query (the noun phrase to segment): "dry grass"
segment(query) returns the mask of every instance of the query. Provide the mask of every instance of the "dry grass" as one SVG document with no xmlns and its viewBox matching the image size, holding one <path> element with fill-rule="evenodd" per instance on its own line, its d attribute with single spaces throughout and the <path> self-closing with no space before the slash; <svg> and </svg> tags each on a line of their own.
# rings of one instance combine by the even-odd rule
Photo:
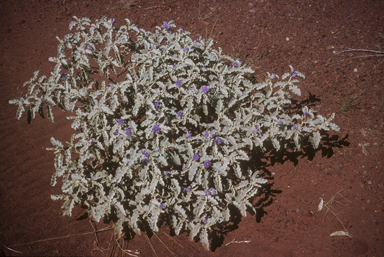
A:
<svg viewBox="0 0 384 257">
<path fill-rule="evenodd" d="M 209 12 L 208 12 L 204 14 L 202 14 L 200 8 L 200 4 L 201 2 L 199 1 L 198 15 L 198 19 L 201 21 L 205 22 L 206 19 L 210 18 L 213 14 L 213 13 L 219 5 L 217 5 L 214 7 L 213 8 L 211 7 Z"/>
<path fill-rule="evenodd" d="M 358 95 L 354 94 L 350 94 L 343 100 L 339 109 L 340 113 L 344 113 L 355 108 L 357 104 L 356 101 L 359 97 Z"/>
<path fill-rule="evenodd" d="M 122 0 L 118 2 L 109 6 L 108 8 L 112 10 L 119 10 L 128 9 L 128 10 L 132 7 L 137 5 L 138 3 L 134 0 Z"/>
<path fill-rule="evenodd" d="M 351 237 L 349 233 L 344 224 L 339 217 L 339 214 L 341 213 L 336 213 L 336 210 L 334 206 L 332 205 L 335 203 L 339 204 L 345 207 L 345 205 L 339 201 L 334 199 L 338 196 L 350 203 L 352 203 L 343 196 L 339 193 L 343 190 L 340 190 L 334 195 L 332 197 L 329 201 L 325 201 L 321 198 L 320 197 L 321 201 L 318 207 L 318 211 L 323 211 L 321 210 L 326 209 L 326 212 L 323 217 L 323 222 L 325 222 L 325 219 L 328 213 L 331 212 L 337 219 L 340 223 L 344 229 L 346 231 L 338 231 L 331 234 L 331 236 L 334 235 L 343 235 Z"/>
</svg>

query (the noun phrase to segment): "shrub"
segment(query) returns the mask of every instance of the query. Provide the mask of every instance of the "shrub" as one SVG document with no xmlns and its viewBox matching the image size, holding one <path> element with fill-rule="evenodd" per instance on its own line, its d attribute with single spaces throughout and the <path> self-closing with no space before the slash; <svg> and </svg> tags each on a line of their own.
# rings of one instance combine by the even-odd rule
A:
<svg viewBox="0 0 384 257">
<path fill-rule="evenodd" d="M 158 231 L 158 218 L 165 217 L 178 235 L 183 230 L 189 231 L 191 240 L 198 236 L 205 247 L 209 249 L 208 231 L 213 226 L 231 220 L 229 206 L 234 205 L 245 217 L 247 210 L 256 212 L 252 200 L 260 187 L 268 181 L 245 166 L 251 152 L 267 151 L 266 145 L 271 144 L 278 151 L 293 139 L 298 151 L 303 140 L 309 137 L 314 148 L 318 147 L 321 138 L 320 130 L 339 130 L 331 121 L 334 115 L 326 119 L 307 107 L 292 115 L 288 111 L 292 102 L 290 91 L 300 96 L 297 77 L 305 78 L 303 74 L 293 69 L 281 76 L 268 73 L 268 79 L 260 83 L 254 83 L 244 77 L 255 71 L 228 56 L 222 54 L 221 49 L 212 49 L 213 39 L 191 39 L 188 32 L 176 28 L 172 21 L 156 28 L 154 33 L 139 29 L 126 18 L 126 25 L 116 27 L 116 21 L 104 17 L 92 24 L 89 19 L 75 17 L 68 27 L 77 31 L 59 40 L 57 57 L 48 58 L 56 65 L 50 77 L 42 76 L 38 78 L 38 70 L 27 84 L 29 93 L 9 102 L 18 105 L 17 120 L 21 117 L 25 106 L 29 106 L 28 122 L 39 112 L 44 117 L 43 107 L 46 106 L 47 117 L 54 123 L 52 107 L 57 105 L 61 110 L 72 112 L 72 128 L 77 131 L 66 146 L 52 137 L 53 148 L 47 148 L 55 153 L 54 165 L 56 170 L 50 183 L 55 186 L 57 178 L 62 177 L 62 194 L 52 196 L 53 200 L 64 199 L 61 214 L 70 216 L 74 206 L 81 204 L 87 207 L 89 217 L 98 222 L 101 218 L 112 215 L 116 217 L 115 231 L 118 236 L 126 225 L 139 235 L 143 225 L 148 225 L 154 232 Z"/>
</svg>

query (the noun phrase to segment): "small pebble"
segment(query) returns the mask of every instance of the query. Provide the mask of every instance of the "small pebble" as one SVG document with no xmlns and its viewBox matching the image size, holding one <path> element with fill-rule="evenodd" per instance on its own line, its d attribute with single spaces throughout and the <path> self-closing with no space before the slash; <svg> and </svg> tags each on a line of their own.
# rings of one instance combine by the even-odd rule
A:
<svg viewBox="0 0 384 257">
<path fill-rule="evenodd" d="M 301 212 L 300 211 L 300 209 L 296 208 L 295 211 L 297 213 Z"/>
<path fill-rule="evenodd" d="M 372 184 L 372 181 L 370 180 L 366 183 L 370 185 Z"/>
<path fill-rule="evenodd" d="M 340 169 L 338 165 L 336 163 L 335 168 L 337 170 L 339 170 Z"/>
</svg>

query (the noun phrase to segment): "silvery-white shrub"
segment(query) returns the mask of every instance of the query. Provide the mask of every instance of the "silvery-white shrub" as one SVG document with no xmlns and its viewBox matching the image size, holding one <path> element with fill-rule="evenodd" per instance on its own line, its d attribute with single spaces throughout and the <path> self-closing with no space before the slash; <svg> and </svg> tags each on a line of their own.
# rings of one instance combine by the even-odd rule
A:
<svg viewBox="0 0 384 257">
<path fill-rule="evenodd" d="M 55 155 L 54 164 L 56 171 L 53 175 L 51 183 L 55 186 L 57 178 L 62 177 L 62 194 L 52 196 L 53 200 L 64 199 L 61 215 L 70 215 L 74 206 L 81 204 L 86 206 L 89 217 L 98 222 L 101 218 L 111 214 L 116 215 L 115 233 L 119 236 L 126 224 L 138 235 L 144 222 L 154 231 L 158 231 L 158 219 L 164 214 L 177 235 L 183 230 L 188 230 L 191 239 L 198 236 L 205 247 L 209 249 L 208 230 L 217 224 L 227 222 L 231 219 L 229 206 L 234 205 L 245 217 L 247 210 L 256 211 L 251 202 L 258 190 L 267 180 L 259 176 L 257 171 L 244 168 L 244 162 L 249 161 L 249 153 L 268 150 L 264 147 L 271 143 L 276 150 L 283 149 L 287 142 L 293 140 L 298 151 L 303 140 L 309 137 L 314 148 L 318 147 L 321 138 L 320 130 L 339 130 L 331 121 L 334 115 L 327 119 L 306 106 L 293 116 L 287 113 L 291 103 L 291 93 L 301 95 L 297 84 L 304 75 L 293 69 L 281 76 L 269 72 L 266 82 L 253 83 L 244 77 L 254 71 L 228 56 L 222 54 L 221 49 L 212 49 L 213 39 L 191 39 L 188 32 L 176 28 L 172 21 L 165 22 L 152 33 L 138 28 L 126 19 L 126 25 L 116 27 L 116 21 L 104 17 L 93 24 L 88 18 L 79 19 L 75 17 L 68 27 L 77 31 L 58 40 L 57 56 L 48 59 L 56 65 L 49 77 L 44 76 L 38 77 L 39 70 L 35 72 L 33 79 L 23 84 L 29 88 L 27 94 L 9 102 L 18 106 L 17 119 L 21 117 L 27 106 L 29 123 L 37 111 L 44 118 L 44 106 L 48 118 L 54 123 L 52 107 L 57 105 L 62 111 L 71 111 L 72 127 L 76 132 L 65 146 L 52 137 L 51 141 Z"/>
</svg>

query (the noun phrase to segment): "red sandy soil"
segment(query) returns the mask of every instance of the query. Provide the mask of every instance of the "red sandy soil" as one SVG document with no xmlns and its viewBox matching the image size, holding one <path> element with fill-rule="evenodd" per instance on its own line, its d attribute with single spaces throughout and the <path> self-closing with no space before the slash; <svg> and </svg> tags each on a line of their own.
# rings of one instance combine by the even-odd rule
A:
<svg viewBox="0 0 384 257">
<path fill-rule="evenodd" d="M 50 187 L 50 179 L 54 172 L 53 153 L 44 150 L 51 145 L 49 139 L 53 136 L 63 142 L 68 141 L 73 131 L 67 118 L 68 114 L 54 109 L 55 123 L 38 117 L 28 126 L 25 115 L 18 122 L 15 117 L 16 106 L 8 104 L 9 99 L 15 99 L 27 92 L 22 83 L 31 78 L 35 69 L 48 76 L 53 67 L 48 58 L 57 54 L 57 35 L 61 38 L 69 32 L 68 26 L 73 16 L 99 19 L 103 16 L 115 18 L 120 26 L 126 17 L 139 27 L 152 31 L 165 21 L 174 20 L 177 25 L 197 36 L 214 38 L 216 47 L 221 46 L 226 54 L 245 60 L 256 72 L 261 81 L 267 71 L 279 74 L 288 71 L 290 64 L 308 77 L 301 84 L 302 100 L 311 99 L 310 105 L 325 116 L 336 112 L 335 123 L 341 127 L 340 132 L 330 132 L 319 151 L 286 156 L 281 159 L 266 158 L 262 167 L 270 176 L 269 184 L 254 202 L 259 214 L 235 218 L 229 226 L 217 228 L 211 237 L 212 251 L 205 251 L 200 242 L 190 242 L 185 234 L 169 237 L 169 228 L 163 227 L 160 232 L 148 237 L 158 256 L 172 256 L 162 242 L 177 256 L 384 256 L 383 143 L 383 77 L 384 57 L 367 52 L 348 52 L 337 54 L 332 52 L 351 48 L 377 50 L 384 47 L 384 0 L 330 0 L 326 1 L 292 0 L 200 0 L 146 0 L 127 1 L 93 0 L 74 1 L 70 0 L 1 0 L 0 5 L 0 21 L 1 120 L 0 133 L 1 140 L 0 189 L 0 256 L 103 256 L 112 251 L 111 231 L 98 233 L 98 249 L 95 243 L 95 233 L 81 234 L 94 231 L 88 219 L 79 219 L 85 211 L 78 206 L 71 217 L 59 217 L 61 201 L 51 201 L 50 194 L 60 194 L 60 187 Z M 140 256 L 156 256 L 144 235 L 125 241 L 124 249 L 141 251 Z M 332 232 L 343 230 L 343 224 L 352 237 L 329 237 Z M 321 212 L 316 211 L 321 198 L 332 203 Z M 70 237 L 27 244 L 34 241 L 60 237 L 70 235 Z M 97 230 L 110 226 L 101 222 L 95 225 Z M 233 240 L 248 242 L 227 244 Z M 23 253 L 18 253 L 3 247 L 4 246 Z"/>
</svg>

